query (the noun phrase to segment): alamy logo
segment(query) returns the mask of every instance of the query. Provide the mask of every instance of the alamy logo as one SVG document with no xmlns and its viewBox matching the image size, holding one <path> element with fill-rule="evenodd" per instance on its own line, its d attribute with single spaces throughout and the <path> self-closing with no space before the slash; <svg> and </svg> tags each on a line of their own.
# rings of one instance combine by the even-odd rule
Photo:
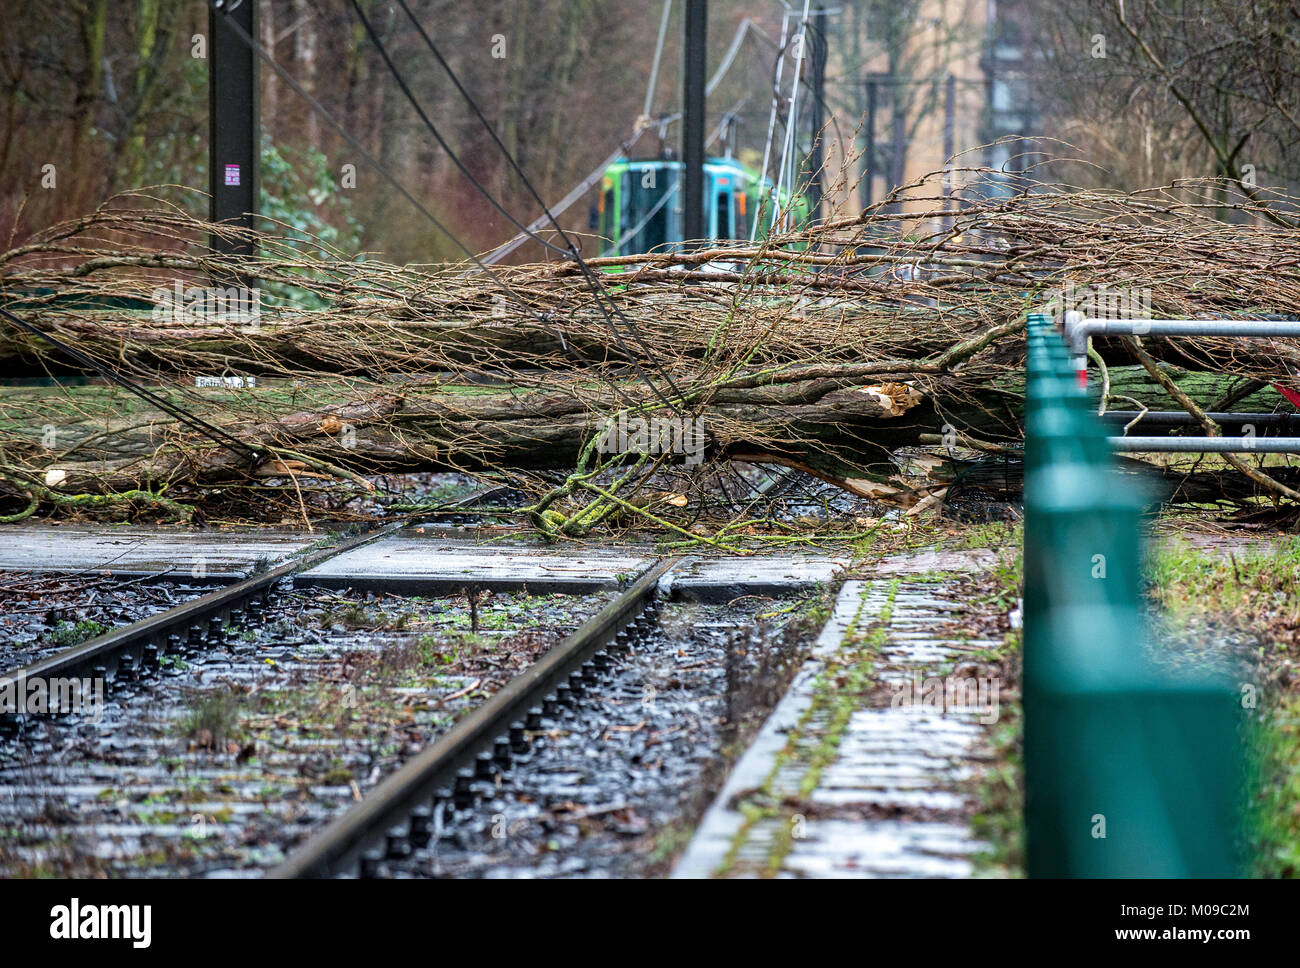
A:
<svg viewBox="0 0 1300 968">
<path fill-rule="evenodd" d="M 1151 289 L 1139 288 L 1075 286 L 1072 282 L 1066 281 L 1061 289 L 1052 291 L 1043 311 L 1053 316 L 1070 311 L 1080 312 L 1086 319 L 1147 319 L 1151 317 Z"/>
<path fill-rule="evenodd" d="M 600 454 L 630 453 L 655 455 L 671 453 L 685 455 L 685 464 L 697 464 L 702 461 L 705 448 L 705 435 L 702 419 L 689 417 L 630 417 L 625 413 L 620 413 L 616 421 L 611 420 L 606 424 L 597 444 Z"/>
<path fill-rule="evenodd" d="M 177 324 L 193 324 L 207 322 L 254 323 L 260 320 L 260 290 L 243 287 L 183 287 L 180 280 L 175 280 L 171 289 L 159 287 L 150 294 L 154 304 L 152 317 L 155 321 Z"/>
<path fill-rule="evenodd" d="M 50 937 L 57 940 L 102 940 L 125 939 L 132 940 L 134 948 L 141 949 L 151 947 L 151 905 L 81 905 L 78 898 L 73 897 L 68 905 L 57 905 L 51 909 Z"/>
<path fill-rule="evenodd" d="M 104 682 L 103 678 L 31 677 L 21 674 L 14 678 L 0 676 L 0 714 L 24 713 L 38 715 L 81 714 L 89 723 L 99 723 L 103 718 L 104 695 Z"/>
<path fill-rule="evenodd" d="M 994 677 L 915 677 L 894 683 L 891 705 L 895 707 L 914 706 L 928 708 L 940 714 L 957 709 L 975 709 L 979 714 L 978 722 L 987 725 L 997 722 L 999 714 L 999 680 Z"/>
</svg>

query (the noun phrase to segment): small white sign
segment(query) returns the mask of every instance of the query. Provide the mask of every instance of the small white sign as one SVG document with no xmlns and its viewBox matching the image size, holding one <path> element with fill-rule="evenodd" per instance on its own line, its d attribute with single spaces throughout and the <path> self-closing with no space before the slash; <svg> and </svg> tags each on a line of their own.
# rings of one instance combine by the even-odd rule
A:
<svg viewBox="0 0 1300 968">
<path fill-rule="evenodd" d="M 226 388 L 243 388 L 256 386 L 256 378 L 240 376 L 195 376 L 195 388 L 211 388 L 215 387 Z"/>
</svg>

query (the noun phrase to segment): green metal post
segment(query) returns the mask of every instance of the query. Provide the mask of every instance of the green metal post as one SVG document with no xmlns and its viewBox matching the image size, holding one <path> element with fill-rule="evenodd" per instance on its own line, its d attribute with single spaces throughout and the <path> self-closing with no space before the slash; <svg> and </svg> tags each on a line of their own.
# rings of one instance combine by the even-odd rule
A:
<svg viewBox="0 0 1300 968">
<path fill-rule="evenodd" d="M 1239 833 L 1241 757 L 1237 739 L 1240 712 L 1231 683 L 1214 675 L 1174 678 L 1154 666 L 1144 650 L 1140 524 L 1145 498 L 1116 473 L 1101 424 L 1089 411 L 1085 395 L 1074 385 L 1067 354 L 1058 351 L 1060 338 L 1046 315 L 1029 316 L 1026 367 L 1026 415 L 1024 678 L 1027 868 L 1033 877 L 1230 876 L 1240 873 Z"/>
</svg>

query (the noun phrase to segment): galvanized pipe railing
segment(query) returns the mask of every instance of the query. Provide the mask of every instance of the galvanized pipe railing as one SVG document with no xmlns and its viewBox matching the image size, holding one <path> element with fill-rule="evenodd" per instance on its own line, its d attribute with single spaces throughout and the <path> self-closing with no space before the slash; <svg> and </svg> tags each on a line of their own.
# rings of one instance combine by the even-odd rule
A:
<svg viewBox="0 0 1300 968">
<path fill-rule="evenodd" d="M 1280 413 L 1223 412 L 1206 412 L 1205 416 L 1222 426 L 1242 427 L 1248 425 L 1258 431 L 1268 429 L 1300 432 L 1300 413 Z M 1157 411 L 1107 410 L 1099 419 L 1114 423 L 1169 427 L 1198 423 L 1196 416 L 1185 411 Z"/>
<path fill-rule="evenodd" d="M 1300 338 L 1300 321 L 1209 320 L 1137 319 L 1105 319 L 1089 318 L 1076 311 L 1069 311 L 1064 314 L 1063 327 L 1073 360 L 1076 377 L 1082 386 L 1086 386 L 1087 374 L 1087 342 L 1092 335 L 1136 335 L 1167 336 Z"/>
<path fill-rule="evenodd" d="M 1300 321 L 1249 320 L 1102 319 L 1085 317 L 1077 311 L 1067 311 L 1063 318 L 1063 331 L 1069 347 L 1077 384 L 1081 388 L 1087 387 L 1087 347 L 1090 336 L 1105 334 L 1167 336 L 1300 338 Z M 1256 452 L 1275 453 L 1300 453 L 1300 437 L 1274 437 L 1263 440 L 1250 434 L 1234 440 L 1220 437 L 1196 436 L 1166 437 L 1138 437 L 1118 436 L 1109 438 L 1112 449 L 1125 452 L 1240 453 Z M 1294 403 L 1294 392 L 1284 391 Z"/>
<path fill-rule="evenodd" d="M 1113 436 L 1106 439 L 1115 452 L 1139 453 L 1154 452 L 1177 453 L 1300 453 L 1300 437 L 1268 437 L 1246 436 L 1221 437 L 1189 436 Z"/>
</svg>

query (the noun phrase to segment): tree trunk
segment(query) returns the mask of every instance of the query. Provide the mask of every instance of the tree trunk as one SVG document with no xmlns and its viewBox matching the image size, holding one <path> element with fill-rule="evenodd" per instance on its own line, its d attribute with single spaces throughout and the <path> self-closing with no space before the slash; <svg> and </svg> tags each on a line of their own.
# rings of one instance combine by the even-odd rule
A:
<svg viewBox="0 0 1300 968">
<path fill-rule="evenodd" d="M 210 409 L 194 412 L 269 456 L 303 457 L 362 473 L 456 470 L 572 468 L 584 443 L 609 428 L 608 452 L 672 451 L 675 460 L 740 454 L 805 464 L 835 478 L 871 477 L 884 481 L 893 470 L 888 451 L 916 441 L 936 427 L 936 416 L 913 389 L 901 384 L 868 384 L 844 389 L 831 380 L 723 391 L 697 415 L 657 410 L 643 425 L 625 411 L 622 423 L 611 417 L 620 405 L 615 396 L 468 387 L 372 393 L 318 409 L 301 410 L 258 422 L 233 422 L 220 416 L 231 409 L 228 400 L 213 400 Z M 245 477 L 253 470 L 244 458 L 157 413 L 137 410 L 126 419 L 89 418 L 59 425 L 56 448 L 44 451 L 33 436 L 23 443 L 5 445 L 10 462 L 18 458 L 43 473 L 62 472 L 61 491 L 117 490 L 180 483 L 213 483 Z M 85 386 L 81 411 L 95 413 L 92 397 L 103 388 Z"/>
</svg>

